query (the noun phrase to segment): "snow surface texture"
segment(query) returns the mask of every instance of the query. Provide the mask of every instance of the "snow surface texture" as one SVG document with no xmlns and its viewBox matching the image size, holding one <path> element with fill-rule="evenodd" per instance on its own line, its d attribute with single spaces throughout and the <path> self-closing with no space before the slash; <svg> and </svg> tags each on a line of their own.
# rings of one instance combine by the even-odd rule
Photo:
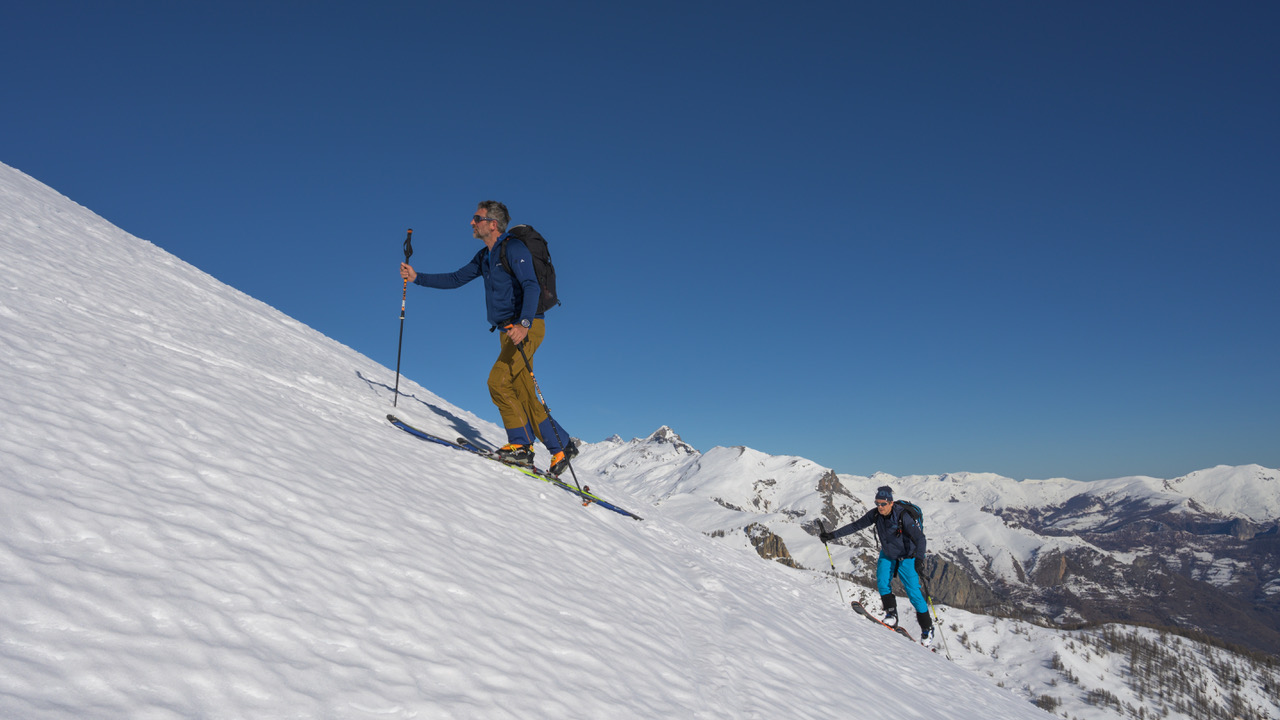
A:
<svg viewBox="0 0 1280 720">
<path fill-rule="evenodd" d="M 643 523 L 575 502 L 570 495 L 486 460 L 420 441 L 387 424 L 394 373 L 132 236 L 12 168 L 0 168 L 0 718 L 655 718 L 749 718 L 879 716 L 974 719 L 1047 717 L 1016 695 L 854 617 L 833 599 L 832 581 L 762 561 L 664 518 L 664 511 L 616 488 L 596 487 L 603 496 L 646 517 Z M 398 414 L 429 431 L 499 443 L 500 429 L 402 376 Z M 398 312 L 396 286 L 388 290 L 388 313 Z"/>
</svg>

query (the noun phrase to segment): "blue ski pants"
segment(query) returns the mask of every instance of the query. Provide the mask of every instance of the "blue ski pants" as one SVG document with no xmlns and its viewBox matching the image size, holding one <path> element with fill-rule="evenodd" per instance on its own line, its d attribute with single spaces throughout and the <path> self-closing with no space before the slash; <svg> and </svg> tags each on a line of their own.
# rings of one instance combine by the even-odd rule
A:
<svg viewBox="0 0 1280 720">
<path fill-rule="evenodd" d="M 897 561 L 891 560 L 881 554 L 877 564 L 877 590 L 882 595 L 892 594 L 890 584 L 896 566 L 897 574 L 902 584 L 908 598 L 915 610 L 920 613 L 928 613 L 928 606 L 922 590 L 921 582 L 916 571 L 913 558 L 907 558 Z"/>
</svg>

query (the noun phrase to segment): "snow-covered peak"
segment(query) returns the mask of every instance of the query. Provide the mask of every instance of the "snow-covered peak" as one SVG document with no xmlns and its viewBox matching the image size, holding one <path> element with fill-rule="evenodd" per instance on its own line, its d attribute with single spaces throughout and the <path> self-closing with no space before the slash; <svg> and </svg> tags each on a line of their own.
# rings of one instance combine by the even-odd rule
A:
<svg viewBox="0 0 1280 720">
<path fill-rule="evenodd" d="M 1149 508 L 1166 508 L 1170 510 L 1208 512 L 1227 518 L 1238 517 L 1261 523 L 1280 519 L 1280 471 L 1256 465 L 1220 467 L 1198 471 L 1170 481 L 1143 475 L 1090 481 L 1080 481 L 1063 478 L 1018 480 L 990 473 L 957 472 L 938 475 L 919 475 L 898 477 L 878 472 L 867 479 L 848 475 L 853 486 L 892 486 L 897 496 L 927 499 L 940 502 L 968 502 L 993 513 L 1063 506 L 1074 501 L 1079 506 L 1104 507 L 1131 504 Z"/>
<path fill-rule="evenodd" d="M 683 451 L 694 453 L 698 452 L 694 448 L 683 441 L 677 433 L 668 426 L 663 425 L 651 434 L 644 442 L 651 443 L 663 443 L 672 445 Z"/>
<path fill-rule="evenodd" d="M 1280 519 L 1280 470 L 1266 468 L 1258 465 L 1224 466 L 1189 473 L 1185 476 L 1170 480 L 1162 485 L 1165 489 L 1194 501 L 1203 509 L 1227 516 L 1241 516 L 1260 523 Z"/>
</svg>

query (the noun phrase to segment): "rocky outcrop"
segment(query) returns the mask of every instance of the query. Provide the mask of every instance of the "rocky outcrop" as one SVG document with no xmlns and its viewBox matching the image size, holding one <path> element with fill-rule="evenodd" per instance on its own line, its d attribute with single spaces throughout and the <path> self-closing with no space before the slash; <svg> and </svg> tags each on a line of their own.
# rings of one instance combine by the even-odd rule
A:
<svg viewBox="0 0 1280 720">
<path fill-rule="evenodd" d="M 794 568 L 798 566 L 791 556 L 783 539 L 771 531 L 764 525 L 758 523 L 752 523 L 744 528 L 745 533 L 760 556 L 767 560 L 773 560 Z"/>
<path fill-rule="evenodd" d="M 976 581 L 971 573 L 959 565 L 940 558 L 933 558 L 928 571 L 927 584 L 935 603 L 940 602 L 960 608 L 990 608 L 1000 604 L 1000 598 L 988 587 Z"/>
</svg>

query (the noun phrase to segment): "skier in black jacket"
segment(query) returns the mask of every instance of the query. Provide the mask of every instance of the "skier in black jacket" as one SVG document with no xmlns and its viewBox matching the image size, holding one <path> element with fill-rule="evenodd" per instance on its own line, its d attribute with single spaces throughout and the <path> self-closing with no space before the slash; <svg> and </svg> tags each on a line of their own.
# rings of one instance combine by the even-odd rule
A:
<svg viewBox="0 0 1280 720">
<path fill-rule="evenodd" d="M 861 518 L 843 527 L 819 534 L 820 539 L 826 543 L 875 525 L 881 549 L 877 565 L 877 586 L 884 608 L 883 622 L 891 627 L 898 624 L 896 599 L 890 588 L 890 582 L 894 574 L 898 576 L 916 613 L 921 630 L 921 643 L 927 646 L 933 642 L 933 626 L 919 576 L 925 572 L 926 540 L 920 522 L 909 513 L 905 512 L 905 507 L 894 502 L 892 489 L 888 486 L 880 486 L 877 491 L 874 509 L 870 510 Z"/>
</svg>

